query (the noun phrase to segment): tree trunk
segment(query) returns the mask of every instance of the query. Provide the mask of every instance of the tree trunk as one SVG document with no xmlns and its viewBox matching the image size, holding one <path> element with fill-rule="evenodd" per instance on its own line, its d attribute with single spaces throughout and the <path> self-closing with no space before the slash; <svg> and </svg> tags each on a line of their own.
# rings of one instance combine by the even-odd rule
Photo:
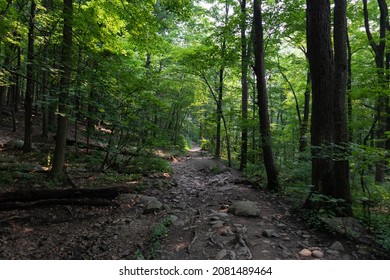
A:
<svg viewBox="0 0 390 280">
<path fill-rule="evenodd" d="M 332 143 L 334 142 L 333 111 L 334 102 L 332 97 L 334 89 L 333 84 L 333 55 L 331 41 L 331 19 L 330 4 L 329 0 L 307 0 L 307 43 L 308 55 L 312 80 L 312 110 L 311 129 L 312 159 L 312 184 L 316 192 L 323 193 L 327 193 L 334 188 L 334 166 L 332 158 Z"/>
<path fill-rule="evenodd" d="M 255 72 L 257 79 L 258 102 L 260 129 L 261 145 L 263 153 L 263 158 L 267 176 L 267 189 L 269 190 L 278 192 L 281 188 L 278 178 L 278 172 L 275 163 L 272 147 L 272 141 L 268 108 L 268 100 L 266 83 L 265 78 L 264 49 L 263 31 L 261 1 L 259 0 L 254 0 L 254 30 L 255 34 L 254 39 L 255 65 Z"/>
<path fill-rule="evenodd" d="M 346 0 L 335 0 L 334 17 L 334 57 L 333 55 L 331 39 L 331 13 L 329 0 L 307 0 L 307 46 L 312 82 L 312 94 L 313 98 L 312 107 L 312 182 L 314 191 L 327 196 L 344 200 L 333 206 L 338 215 L 351 215 L 351 199 L 349 183 L 349 163 L 347 159 L 348 128 L 346 92 L 347 84 L 347 35 Z M 306 203 L 310 206 L 310 196 Z"/>
<path fill-rule="evenodd" d="M 63 15 L 64 20 L 63 33 L 62 56 L 61 54 L 62 69 L 63 71 L 60 83 L 60 92 L 58 109 L 59 109 L 57 129 L 57 136 L 52 169 L 51 171 L 53 176 L 62 176 L 64 172 L 66 142 L 67 131 L 68 113 L 67 102 L 68 104 L 68 96 L 71 79 L 72 39 L 73 4 L 73 0 L 64 0 Z"/>
<path fill-rule="evenodd" d="M 23 151 L 26 153 L 32 151 L 32 108 L 34 89 L 35 85 L 34 80 L 35 71 L 34 73 L 34 56 L 35 26 L 36 2 L 32 0 L 30 10 L 29 28 L 28 37 L 28 44 L 27 67 L 27 80 L 25 98 L 25 105 L 24 103 L 25 111 L 25 125 L 24 142 Z"/>
<path fill-rule="evenodd" d="M 242 114 L 241 128 L 242 126 L 241 139 L 241 148 L 240 171 L 244 170 L 247 164 L 248 152 L 248 123 L 247 125 L 248 117 L 248 64 L 247 42 L 246 33 L 247 25 L 246 23 L 247 17 L 246 0 L 241 0 L 241 20 L 240 24 L 241 34 L 241 84 L 242 102 L 241 106 Z"/>
<path fill-rule="evenodd" d="M 48 138 L 48 133 L 49 129 L 48 122 L 48 84 L 49 86 L 48 79 L 48 67 L 47 63 L 48 55 L 48 43 L 45 43 L 43 52 L 44 57 L 44 61 L 42 77 L 42 137 L 46 139 Z"/>
<path fill-rule="evenodd" d="M 335 147 L 334 174 L 334 189 L 330 190 L 330 192 L 324 194 L 337 198 L 343 199 L 345 202 L 343 211 L 348 215 L 352 214 L 351 204 L 352 202 L 350 191 L 349 176 L 349 165 L 347 148 L 348 136 L 347 98 L 347 84 L 348 74 L 347 70 L 348 66 L 347 51 L 347 21 L 346 12 L 347 4 L 346 0 L 335 0 L 334 13 L 334 92 L 334 98 L 333 102 L 334 114 Z"/>
<path fill-rule="evenodd" d="M 302 152 L 306 151 L 308 140 L 307 134 L 309 125 L 310 108 L 311 86 L 311 77 L 310 70 L 307 71 L 306 84 L 306 88 L 304 94 L 304 108 L 302 122 L 300 125 L 300 130 L 299 147 L 299 151 Z"/>
<path fill-rule="evenodd" d="M 352 86 L 352 51 L 351 47 L 348 32 L 348 28 L 347 31 L 347 95 L 348 121 L 349 125 L 348 129 L 349 131 L 348 135 L 349 142 L 353 143 L 353 134 L 352 121 L 353 113 L 352 98 L 351 94 Z"/>
<path fill-rule="evenodd" d="M 388 9 L 386 0 L 377 0 L 378 5 L 380 12 L 379 35 L 379 43 L 375 42 L 371 31 L 368 11 L 367 0 L 363 0 L 364 23 L 367 37 L 370 45 L 375 55 L 375 62 L 377 70 L 378 82 L 381 91 L 378 95 L 377 102 L 377 113 L 378 125 L 377 132 L 378 146 L 380 148 L 385 149 L 388 141 L 385 133 L 387 129 L 386 124 L 386 112 L 390 111 L 388 97 L 385 92 L 388 87 L 386 85 L 385 60 L 386 42 L 386 31 L 389 25 L 388 18 Z M 386 162 L 384 159 L 377 162 L 376 165 L 375 179 L 376 183 L 383 183 L 385 180 L 385 174 Z"/>
<path fill-rule="evenodd" d="M 223 111 L 222 112 L 223 93 L 223 84 L 224 70 L 223 65 L 220 69 L 219 74 L 219 79 L 218 94 L 216 102 L 217 102 L 217 106 L 216 113 L 217 117 L 216 136 L 215 154 L 214 157 L 218 160 L 221 156 L 221 129 L 222 117 Z"/>
</svg>

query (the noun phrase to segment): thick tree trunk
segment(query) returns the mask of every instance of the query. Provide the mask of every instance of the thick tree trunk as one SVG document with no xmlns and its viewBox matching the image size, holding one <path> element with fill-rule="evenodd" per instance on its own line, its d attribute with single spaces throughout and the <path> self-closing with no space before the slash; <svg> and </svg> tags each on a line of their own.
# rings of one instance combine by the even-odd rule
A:
<svg viewBox="0 0 390 280">
<path fill-rule="evenodd" d="M 349 164 L 347 158 L 348 129 L 346 93 L 347 83 L 347 37 L 346 0 L 335 0 L 334 17 L 334 48 L 335 52 L 333 57 L 331 38 L 331 13 L 329 0 L 307 0 L 307 44 L 309 61 L 312 80 L 312 94 L 313 98 L 312 107 L 312 182 L 315 192 L 331 197 L 344 200 L 336 205 L 334 211 L 341 215 L 351 215 L 351 200 L 349 184 Z M 310 196 L 306 203 L 311 205 Z"/>
<path fill-rule="evenodd" d="M 57 136 L 52 169 L 52 175 L 57 176 L 62 176 L 64 172 L 67 127 L 68 119 L 68 106 L 67 108 L 69 88 L 71 80 L 72 38 L 73 4 L 73 0 L 64 0 L 63 15 L 64 20 L 63 33 L 62 55 L 61 59 L 63 72 L 60 84 L 59 109 L 57 129 Z"/>
<path fill-rule="evenodd" d="M 269 190 L 278 192 L 281 188 L 278 178 L 278 172 L 275 163 L 272 147 L 272 141 L 268 108 L 268 100 L 266 83 L 265 78 L 264 50 L 263 31 L 261 5 L 261 0 L 254 0 L 254 29 L 255 33 L 254 40 L 255 64 L 255 72 L 257 79 L 258 103 L 260 128 L 261 146 L 263 154 L 264 163 L 267 175 L 267 189 Z"/>
<path fill-rule="evenodd" d="M 241 86 L 242 102 L 241 106 L 242 114 L 242 121 L 241 144 L 241 149 L 240 170 L 244 170 L 247 164 L 248 156 L 248 127 L 247 123 L 248 117 L 248 65 L 247 40 L 246 35 L 247 23 L 246 25 L 247 15 L 246 0 L 241 0 L 241 21 L 240 25 L 241 33 Z"/>
<path fill-rule="evenodd" d="M 334 166 L 332 158 L 332 144 L 334 141 L 334 128 L 333 109 L 334 103 L 332 98 L 334 89 L 333 84 L 333 55 L 331 41 L 331 19 L 330 4 L 329 0 L 307 0 L 307 42 L 308 56 L 312 81 L 312 108 L 311 129 L 312 159 L 312 184 L 316 192 L 323 193 L 327 193 L 334 188 Z"/>
<path fill-rule="evenodd" d="M 24 103 L 25 111 L 25 123 L 24 142 L 23 151 L 26 153 L 32 150 L 32 108 L 34 89 L 35 85 L 34 80 L 35 71 L 34 73 L 34 52 L 35 30 L 35 24 L 36 4 L 34 0 L 32 0 L 31 3 L 29 24 L 28 41 L 27 69 L 27 81 L 25 97 L 25 105 Z"/>
</svg>

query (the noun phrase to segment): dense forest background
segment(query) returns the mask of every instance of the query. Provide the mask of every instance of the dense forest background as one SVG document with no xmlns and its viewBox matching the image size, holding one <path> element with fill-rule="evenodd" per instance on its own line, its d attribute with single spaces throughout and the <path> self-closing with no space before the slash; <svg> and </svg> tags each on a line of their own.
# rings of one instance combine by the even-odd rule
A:
<svg viewBox="0 0 390 280">
<path fill-rule="evenodd" d="M 222 0 L 208 1 L 172 0 L 114 0 L 110 1 L 90 0 L 0 0 L 0 126 L 13 133 L 23 131 L 23 140 L 3 144 L 0 172 L 1 192 L 36 184 L 50 188 L 70 181 L 70 174 L 81 167 L 105 173 L 105 181 L 134 179 L 149 171 L 169 172 L 169 165 L 155 153 L 156 149 L 185 151 L 196 143 L 219 159 L 238 169 L 259 186 L 278 193 L 295 207 L 305 206 L 308 219 L 315 224 L 319 216 L 354 216 L 363 221 L 385 247 L 390 249 L 390 186 L 388 181 L 390 60 L 388 0 L 326 1 L 283 0 L 245 1 Z M 30 174 L 15 174 L 15 168 L 31 171 L 29 165 L 10 165 L 4 154 L 10 146 L 20 148 L 22 160 L 35 159 L 48 171 L 43 180 Z"/>
</svg>

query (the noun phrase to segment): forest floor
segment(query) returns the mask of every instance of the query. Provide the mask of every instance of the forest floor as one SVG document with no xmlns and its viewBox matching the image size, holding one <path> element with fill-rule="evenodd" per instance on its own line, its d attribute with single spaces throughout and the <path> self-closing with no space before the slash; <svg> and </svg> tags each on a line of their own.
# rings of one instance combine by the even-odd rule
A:
<svg viewBox="0 0 390 280">
<path fill-rule="evenodd" d="M 332 220 L 334 234 L 313 230 L 276 195 L 267 193 L 255 187 L 239 172 L 210 157 L 207 153 L 195 146 L 186 156 L 168 156 L 173 172 L 149 174 L 140 180 L 143 182 L 130 182 L 126 185 L 135 184 L 143 188 L 134 188 L 134 192 L 122 193 L 112 201 L 112 205 L 101 206 L 62 204 L 52 204 L 5 211 L 0 211 L 0 259 L 175 259 L 181 260 L 202 259 L 370 259 L 380 258 L 374 252 L 371 240 L 362 226 L 353 219 L 336 219 Z M 32 155 L 24 156 L 20 150 L 11 149 L 6 145 L 11 140 L 21 140 L 21 133 L 12 133 L 7 129 L 0 127 L 0 163 L 2 168 L 24 161 L 31 163 L 26 166 L 29 174 L 39 169 Z M 80 186 L 112 187 L 113 183 L 96 182 L 99 174 L 90 174 L 75 182 Z M 23 182 L 23 175 L 18 171 L 12 179 L 14 183 Z M 0 178 L 0 191 L 3 193 L 11 190 Z M 23 187 L 31 190 L 43 187 L 35 182 Z M 352 233 L 347 236 L 336 232 Z"/>
</svg>

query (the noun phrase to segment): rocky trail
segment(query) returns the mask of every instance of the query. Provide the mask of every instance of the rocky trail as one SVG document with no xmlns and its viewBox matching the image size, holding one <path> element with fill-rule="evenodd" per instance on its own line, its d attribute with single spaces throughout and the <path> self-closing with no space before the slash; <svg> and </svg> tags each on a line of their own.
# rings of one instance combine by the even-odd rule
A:
<svg viewBox="0 0 390 280">
<path fill-rule="evenodd" d="M 0 259 L 160 259 L 164 260 L 219 259 L 376 259 L 371 252 L 369 243 L 365 242 L 364 233 L 357 223 L 353 223 L 348 229 L 361 234 L 360 241 L 313 231 L 291 212 L 288 206 L 283 204 L 279 198 L 255 188 L 237 171 L 210 157 L 198 148 L 194 148 L 186 158 L 171 158 L 173 174 L 158 174 L 149 176 L 146 180 L 150 186 L 141 193 L 125 193 L 116 198 L 114 206 L 50 205 L 32 208 L 0 212 Z M 346 225 L 345 220 L 341 226 Z"/>
<path fill-rule="evenodd" d="M 290 212 L 289 207 L 285 205 L 275 196 L 255 189 L 239 172 L 220 163 L 208 157 L 201 151 L 195 148 L 191 152 L 190 157 L 183 161 L 174 162 L 173 166 L 178 187 L 172 190 L 163 198 L 165 203 L 171 202 L 171 217 L 173 224 L 170 233 L 163 244 L 161 259 L 300 259 L 362 259 L 371 257 L 368 252 L 365 244 L 357 244 L 339 236 L 332 237 L 325 233 L 314 232 L 306 226 Z M 354 230 L 362 230 L 362 228 L 357 229 L 358 225 L 353 225 Z"/>
</svg>

